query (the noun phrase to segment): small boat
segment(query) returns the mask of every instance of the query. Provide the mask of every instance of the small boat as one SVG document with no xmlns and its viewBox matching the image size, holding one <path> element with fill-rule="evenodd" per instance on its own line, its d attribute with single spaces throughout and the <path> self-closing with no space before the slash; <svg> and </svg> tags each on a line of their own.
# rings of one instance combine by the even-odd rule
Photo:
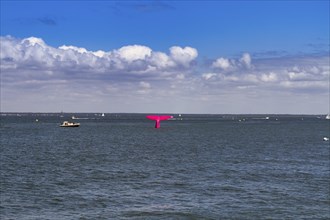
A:
<svg viewBox="0 0 330 220">
<path fill-rule="evenodd" d="M 330 119 L 330 114 L 327 114 L 325 118 L 328 120 Z"/>
<path fill-rule="evenodd" d="M 65 121 L 59 126 L 62 127 L 79 127 L 80 125 L 80 123 L 71 122 L 67 121 Z"/>
</svg>

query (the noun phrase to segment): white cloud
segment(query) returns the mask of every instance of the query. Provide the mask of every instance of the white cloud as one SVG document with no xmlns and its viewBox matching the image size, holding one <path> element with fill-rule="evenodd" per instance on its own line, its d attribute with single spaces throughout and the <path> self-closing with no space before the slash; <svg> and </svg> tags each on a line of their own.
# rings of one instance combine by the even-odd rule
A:
<svg viewBox="0 0 330 220">
<path fill-rule="evenodd" d="M 33 37 L 24 39 L 17 39 L 13 37 L 0 37 L 1 81 L 1 103 L 4 111 L 9 110 L 17 110 L 31 106 L 31 112 L 33 107 L 47 106 L 47 100 L 52 100 L 53 105 L 48 108 L 60 108 L 53 111 L 65 110 L 66 106 L 74 111 L 93 110 L 88 103 L 92 102 L 100 108 L 109 108 L 108 111 L 134 111 L 136 105 L 140 111 L 149 112 L 157 107 L 160 111 L 165 112 L 174 109 L 181 112 L 194 112 L 207 113 L 211 111 L 220 113 L 237 107 L 244 113 L 244 107 L 241 103 L 245 102 L 260 108 L 264 108 L 263 100 L 269 104 L 269 99 L 289 101 L 301 96 L 308 97 L 310 102 L 303 100 L 307 103 L 313 103 L 317 100 L 318 105 L 312 106 L 318 111 L 328 108 L 329 90 L 329 56 L 318 56 L 280 57 L 269 59 L 253 59 L 249 53 L 245 53 L 236 59 L 223 57 L 214 59 L 208 67 L 201 65 L 202 61 L 197 61 L 198 53 L 196 48 L 173 46 L 167 52 L 159 51 L 154 51 L 149 47 L 141 45 L 129 45 L 109 51 L 91 51 L 82 47 L 64 45 L 57 48 L 47 45 L 42 39 Z"/>
<path fill-rule="evenodd" d="M 32 37 L 28 37 L 30 38 L 23 39 L 22 42 L 23 45 L 34 46 L 39 45 L 43 47 L 46 46 L 45 42 L 40 38 Z"/>
<path fill-rule="evenodd" d="M 100 50 L 96 51 L 89 51 L 85 48 L 73 46 L 68 46 L 64 45 L 57 48 L 49 46 L 41 39 L 33 37 L 21 40 L 10 37 L 1 37 L 1 59 L 5 61 L 1 66 L 2 69 L 26 69 L 31 68 L 46 69 L 55 72 L 63 72 L 64 75 L 68 73 L 77 72 L 77 74 L 82 74 L 88 70 L 90 75 L 94 73 L 113 74 L 144 74 L 150 76 L 150 74 L 155 76 L 163 74 L 167 75 L 172 74 L 177 75 L 178 70 L 183 71 L 188 69 L 192 61 L 196 59 L 198 54 L 196 49 L 189 47 L 182 48 L 177 46 L 171 47 L 169 55 L 163 52 L 153 51 L 148 47 L 140 45 L 130 45 L 108 52 Z"/>
<path fill-rule="evenodd" d="M 153 52 L 152 55 L 148 60 L 151 66 L 157 69 L 166 69 L 175 67 L 175 65 L 176 65 L 174 61 L 170 59 L 170 57 L 164 53 L 160 52 Z"/>
<path fill-rule="evenodd" d="M 219 68 L 225 70 L 229 68 L 230 68 L 231 65 L 229 60 L 221 57 L 222 58 L 219 58 L 215 61 L 212 63 L 212 67 L 215 68 Z"/>
<path fill-rule="evenodd" d="M 218 75 L 214 73 L 204 73 L 203 75 L 202 73 L 202 78 L 206 80 L 208 80 Z"/>
<path fill-rule="evenodd" d="M 278 79 L 276 74 L 272 72 L 268 74 L 262 74 L 260 78 L 262 80 L 260 81 L 267 82 L 276 82 Z"/>
<path fill-rule="evenodd" d="M 248 68 L 252 67 L 251 66 L 251 59 L 252 61 L 250 54 L 246 53 L 244 53 L 241 58 L 240 61 L 240 62 Z"/>
<path fill-rule="evenodd" d="M 206 73 L 202 74 L 202 79 L 206 80 L 206 81 L 212 78 L 212 84 L 217 83 L 223 85 L 230 85 L 225 82 L 231 83 L 234 82 L 241 88 L 250 88 L 250 86 L 258 86 L 264 88 L 268 87 L 269 89 L 282 87 L 282 89 L 289 88 L 305 88 L 307 93 L 309 87 L 311 88 L 319 88 L 320 90 L 327 91 L 326 84 L 327 82 L 329 85 L 329 57 L 305 57 L 297 58 L 293 57 L 283 58 L 276 58 L 264 60 L 261 59 L 257 61 L 257 64 L 253 65 L 251 56 L 247 52 L 238 60 L 233 60 L 221 57 L 215 60 L 210 67 L 214 69 L 214 73 Z M 295 81 L 301 81 L 296 83 L 290 83 Z"/>
<path fill-rule="evenodd" d="M 85 48 L 81 48 L 73 46 L 69 46 L 63 45 L 64 46 L 60 46 L 59 49 L 66 50 L 72 50 L 82 54 L 83 53 L 87 53 L 87 50 Z"/>
<path fill-rule="evenodd" d="M 240 59 L 230 59 L 221 57 L 217 59 L 212 63 L 211 67 L 218 70 L 227 72 L 236 71 L 243 68 L 248 69 L 252 68 L 252 59 L 249 53 L 244 53 Z"/>
<path fill-rule="evenodd" d="M 150 57 L 151 53 L 152 50 L 148 47 L 139 45 L 134 45 L 130 46 L 125 46 L 114 52 L 116 53 L 123 59 L 129 62 L 131 62 L 137 60 L 144 60 L 148 57 Z"/>
<path fill-rule="evenodd" d="M 97 50 L 99 51 L 93 52 L 94 55 L 101 58 L 102 56 L 103 58 L 106 53 L 103 51 L 101 50 Z"/>
<path fill-rule="evenodd" d="M 198 54 L 197 50 L 195 48 L 189 47 L 182 48 L 177 46 L 174 46 L 170 48 L 170 55 L 172 59 L 173 60 L 178 64 L 183 66 L 184 67 L 189 67 L 190 63 L 195 59 L 197 58 Z"/>
</svg>

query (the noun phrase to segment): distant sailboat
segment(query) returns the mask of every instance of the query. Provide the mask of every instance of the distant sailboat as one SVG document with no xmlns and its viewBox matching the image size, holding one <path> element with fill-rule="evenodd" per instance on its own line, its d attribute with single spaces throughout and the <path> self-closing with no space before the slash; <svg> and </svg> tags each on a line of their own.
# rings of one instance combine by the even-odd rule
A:
<svg viewBox="0 0 330 220">
<path fill-rule="evenodd" d="M 105 115 L 103 112 L 101 116 L 104 117 Z"/>
<path fill-rule="evenodd" d="M 330 120 L 330 114 L 327 114 L 325 118 L 325 119 Z"/>
</svg>

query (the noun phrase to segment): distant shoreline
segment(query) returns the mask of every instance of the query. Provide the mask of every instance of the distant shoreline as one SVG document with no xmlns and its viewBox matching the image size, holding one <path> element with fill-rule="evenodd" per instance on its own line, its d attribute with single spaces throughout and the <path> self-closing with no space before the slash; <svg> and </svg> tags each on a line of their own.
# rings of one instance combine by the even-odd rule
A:
<svg viewBox="0 0 330 220">
<path fill-rule="evenodd" d="M 326 113 L 309 114 L 307 113 L 179 113 L 157 112 L 151 112 L 139 113 L 129 112 L 131 113 L 125 112 L 0 112 L 0 116 L 4 116 L 9 115 L 13 116 L 18 115 L 43 115 L 47 116 L 54 115 L 52 116 L 59 115 L 88 115 L 103 114 L 103 113 L 107 115 L 124 115 L 133 114 L 137 115 L 156 114 L 168 114 L 172 115 L 177 116 L 181 115 L 182 117 L 186 115 L 194 115 L 199 116 L 197 115 L 213 116 L 211 115 L 218 116 L 270 116 L 268 117 L 277 116 L 324 116 L 328 114 Z"/>
</svg>

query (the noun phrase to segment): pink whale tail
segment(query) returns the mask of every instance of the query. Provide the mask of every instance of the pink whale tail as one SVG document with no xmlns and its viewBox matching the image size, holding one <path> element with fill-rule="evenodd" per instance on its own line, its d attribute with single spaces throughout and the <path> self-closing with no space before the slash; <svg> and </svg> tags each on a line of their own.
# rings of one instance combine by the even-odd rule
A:
<svg viewBox="0 0 330 220">
<path fill-rule="evenodd" d="M 155 120 L 156 121 L 155 124 L 155 128 L 160 128 L 160 121 L 167 120 L 171 118 L 173 118 L 173 116 L 167 115 L 149 115 L 145 117 L 151 120 Z"/>
</svg>

